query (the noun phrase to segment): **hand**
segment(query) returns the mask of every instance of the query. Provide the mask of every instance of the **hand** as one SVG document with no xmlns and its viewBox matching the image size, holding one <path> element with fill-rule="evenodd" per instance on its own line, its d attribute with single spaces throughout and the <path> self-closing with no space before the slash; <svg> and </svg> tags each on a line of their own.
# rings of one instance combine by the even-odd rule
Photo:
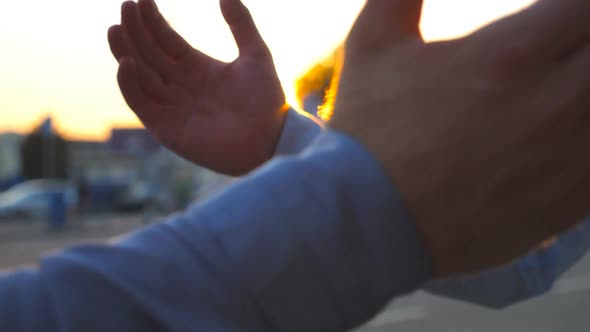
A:
<svg viewBox="0 0 590 332">
<path fill-rule="evenodd" d="M 471 272 L 501 264 L 535 247 L 543 240 L 574 225 L 590 212 L 590 154 L 587 150 L 590 139 L 590 23 L 587 18 L 590 2 L 586 0 L 541 0 L 527 10 L 499 21 L 462 39 L 428 44 L 423 43 L 418 27 L 422 0 L 370 0 L 352 30 L 346 45 L 346 58 L 342 73 L 334 116 L 330 126 L 359 139 L 373 152 L 399 190 L 432 258 L 436 276 Z"/>
<path fill-rule="evenodd" d="M 138 4 L 129 0 L 122 5 L 122 24 L 110 27 L 108 37 L 112 52 L 119 62 L 118 82 L 126 102 L 151 133 L 165 146 L 181 156 L 199 165 L 230 175 L 241 175 L 260 165 L 272 156 L 281 131 L 284 119 L 285 97 L 275 70 L 271 54 L 257 30 L 247 8 L 238 0 L 221 0 L 221 9 L 238 45 L 240 55 L 233 63 L 226 63 L 215 60 L 193 48 L 171 28 L 159 12 L 154 0 L 139 0 Z"/>
</svg>

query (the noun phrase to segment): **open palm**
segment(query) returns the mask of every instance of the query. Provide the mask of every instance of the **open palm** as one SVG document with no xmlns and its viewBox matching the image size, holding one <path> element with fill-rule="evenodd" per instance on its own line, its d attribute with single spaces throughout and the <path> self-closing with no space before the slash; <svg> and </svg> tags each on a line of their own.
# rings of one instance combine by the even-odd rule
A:
<svg viewBox="0 0 590 332">
<path fill-rule="evenodd" d="M 231 29 L 241 54 L 234 62 L 226 63 L 211 58 L 190 46 L 181 36 L 172 29 L 160 13 L 154 0 L 139 0 L 138 4 L 129 0 L 122 5 L 122 23 L 109 29 L 109 41 L 112 52 L 119 62 L 118 82 L 122 93 L 127 103 L 146 127 L 162 144 L 181 156 L 202 166 L 231 175 L 240 175 L 258 166 L 271 157 L 281 131 L 284 119 L 285 97 L 275 70 L 271 54 L 259 33 L 246 7 L 238 0 L 221 0 L 222 12 Z"/>
</svg>

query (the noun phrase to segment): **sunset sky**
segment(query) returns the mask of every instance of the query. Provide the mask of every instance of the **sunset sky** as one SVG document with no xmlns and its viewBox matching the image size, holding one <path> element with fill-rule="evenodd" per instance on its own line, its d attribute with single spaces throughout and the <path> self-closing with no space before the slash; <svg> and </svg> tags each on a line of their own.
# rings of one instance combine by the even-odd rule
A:
<svg viewBox="0 0 590 332">
<path fill-rule="evenodd" d="M 121 0 L 76 1 L 72 0 L 40 0 L 18 1 L 6 1 L 0 12 L 0 131 L 27 131 L 45 115 L 52 114 L 61 132 L 72 138 L 99 139 L 106 138 L 112 126 L 135 126 L 139 124 L 120 96 L 115 77 L 117 65 L 110 53 L 106 38 L 108 26 L 118 23 Z M 292 95 L 292 83 L 297 76 L 315 61 L 328 53 L 343 39 L 363 4 L 364 0 L 243 0 L 251 11 L 263 36 L 273 52 L 279 74 L 288 95 Z M 172 24 L 192 45 L 221 60 L 231 61 L 238 53 L 218 7 L 218 0 L 159 0 L 160 9 Z M 422 29 L 427 40 L 445 39 L 463 35 L 490 21 L 531 4 L 534 0 L 426 0 Z"/>
</svg>

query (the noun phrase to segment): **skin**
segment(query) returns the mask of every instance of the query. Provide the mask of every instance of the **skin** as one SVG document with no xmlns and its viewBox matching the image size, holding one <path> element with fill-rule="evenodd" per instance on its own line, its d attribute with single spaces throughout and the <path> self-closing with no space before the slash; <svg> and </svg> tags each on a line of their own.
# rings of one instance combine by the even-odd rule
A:
<svg viewBox="0 0 590 332">
<path fill-rule="evenodd" d="M 190 161 L 218 172 L 236 176 L 247 173 L 272 157 L 284 122 L 286 106 L 284 94 L 274 66 L 272 55 L 261 37 L 247 8 L 238 0 L 221 0 L 220 5 L 224 16 L 233 34 L 239 49 L 239 57 L 231 63 L 217 61 L 190 46 L 164 19 L 153 0 L 141 0 L 137 2 L 129 1 L 122 4 L 121 24 L 109 28 L 108 39 L 112 52 L 119 63 L 118 78 L 120 89 L 127 103 L 145 126 L 163 145 Z"/>
<path fill-rule="evenodd" d="M 504 19 L 461 39 L 425 45 L 420 35 L 419 23 L 422 0 L 369 0 L 346 42 L 346 57 L 331 127 L 356 138 L 374 154 L 398 189 L 432 258 L 436 277 L 468 273 L 499 265 L 530 250 L 544 240 L 572 226 L 590 212 L 584 199 L 590 192 L 590 155 L 582 153 L 590 138 L 587 110 L 590 103 L 590 52 L 589 48 L 590 24 L 585 15 L 590 9 L 590 3 L 584 0 L 541 0 L 530 9 Z M 246 173 L 271 157 L 284 121 L 284 98 L 270 55 L 247 10 L 238 0 L 222 0 L 220 6 L 240 48 L 240 56 L 233 63 L 224 63 L 211 59 L 188 45 L 164 20 L 152 0 L 140 0 L 138 4 L 127 2 L 122 6 L 122 24 L 109 29 L 109 40 L 113 53 L 120 63 L 118 79 L 125 100 L 146 126 L 164 145 L 189 160 L 217 171 L 233 175 Z"/>
<path fill-rule="evenodd" d="M 400 193 L 421 236 L 432 257 L 435 275 L 443 276 L 474 272 L 484 268 L 500 265 L 527 252 L 546 239 L 573 226 L 590 213 L 587 200 L 590 195 L 590 154 L 586 153 L 590 137 L 590 21 L 586 19 L 590 4 L 587 0 L 541 0 L 527 10 L 494 23 L 464 38 L 429 44 L 423 42 L 418 29 L 422 0 L 370 0 L 353 28 L 346 44 L 346 55 L 331 127 L 355 137 L 367 147 L 379 161 Z"/>
</svg>

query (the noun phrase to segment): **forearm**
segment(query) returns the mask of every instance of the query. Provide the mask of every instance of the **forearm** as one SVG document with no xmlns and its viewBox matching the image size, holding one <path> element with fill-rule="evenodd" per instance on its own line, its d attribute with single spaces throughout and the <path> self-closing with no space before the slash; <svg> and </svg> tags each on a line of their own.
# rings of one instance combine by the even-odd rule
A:
<svg viewBox="0 0 590 332">
<path fill-rule="evenodd" d="M 332 133 L 324 136 L 308 151 L 298 157 L 280 158 L 217 196 L 163 223 L 133 234 L 116 245 L 82 247 L 45 259 L 37 271 L 28 272 L 26 279 L 17 273 L 0 278 L 0 330 L 17 332 L 40 326 L 42 331 L 191 331 L 195 329 L 214 331 L 338 331 L 350 329 L 367 320 L 393 297 L 417 289 L 429 276 L 429 260 L 392 187 L 376 162 L 354 141 Z"/>
<path fill-rule="evenodd" d="M 502 308 L 534 297 L 545 293 L 550 290 L 556 280 L 582 258 L 590 248 L 590 219 L 578 227 L 560 236 L 554 244 L 548 248 L 539 249 L 507 265 L 485 272 L 461 278 L 432 281 L 425 286 L 425 290 L 434 294 L 440 295 L 494 308 Z"/>
</svg>

